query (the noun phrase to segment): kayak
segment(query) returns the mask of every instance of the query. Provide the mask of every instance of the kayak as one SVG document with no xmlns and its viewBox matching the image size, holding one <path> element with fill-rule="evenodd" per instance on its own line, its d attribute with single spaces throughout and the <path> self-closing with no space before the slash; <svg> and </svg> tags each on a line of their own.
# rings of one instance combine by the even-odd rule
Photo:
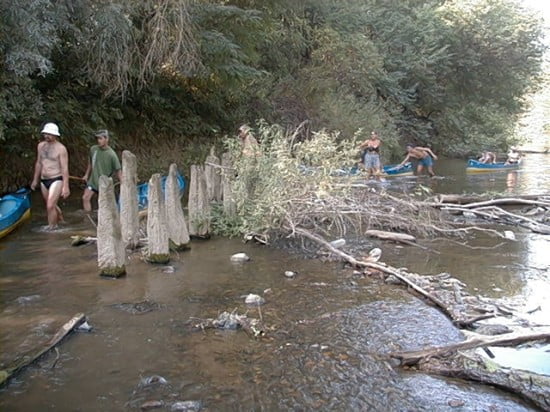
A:
<svg viewBox="0 0 550 412">
<path fill-rule="evenodd" d="M 402 165 L 396 164 L 383 166 L 383 168 L 381 176 L 385 177 L 396 176 L 409 176 L 414 174 L 413 170 L 413 166 L 411 162 L 407 162 L 406 164 Z M 332 174 L 339 176 L 355 176 L 361 174 L 361 170 L 356 164 L 354 167 L 348 168 L 339 169 Z"/>
<path fill-rule="evenodd" d="M 6 236 L 14 230 L 25 221 L 30 218 L 30 190 L 22 188 L 15 192 L 4 196 L 0 198 L 0 239 Z"/>
<path fill-rule="evenodd" d="M 148 183 L 137 184 L 137 188 L 138 204 L 138 209 L 142 210 L 147 208 L 148 202 Z M 180 191 L 182 195 L 185 188 L 185 179 L 178 172 L 177 176 L 177 180 Z M 163 194 L 165 191 L 167 176 L 163 176 L 161 179 L 161 187 Z"/>
<path fill-rule="evenodd" d="M 383 169 L 384 175 L 389 176 L 409 176 L 414 174 L 412 162 L 408 162 L 403 165 L 389 165 L 383 166 Z"/>
<path fill-rule="evenodd" d="M 494 172 L 498 171 L 509 170 L 514 170 L 519 168 L 520 163 L 507 164 L 503 162 L 495 163 L 482 163 L 478 161 L 473 159 L 469 159 L 467 164 L 466 171 L 472 173 Z"/>
</svg>

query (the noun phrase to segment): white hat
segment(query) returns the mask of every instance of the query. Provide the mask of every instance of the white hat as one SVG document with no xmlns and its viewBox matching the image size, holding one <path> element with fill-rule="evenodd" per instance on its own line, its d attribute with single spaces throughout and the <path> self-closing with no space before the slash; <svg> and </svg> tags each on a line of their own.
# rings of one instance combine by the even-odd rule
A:
<svg viewBox="0 0 550 412">
<path fill-rule="evenodd" d="M 48 134 L 60 137 L 59 129 L 57 125 L 53 123 L 46 123 L 43 128 L 41 132 L 41 134 Z"/>
</svg>

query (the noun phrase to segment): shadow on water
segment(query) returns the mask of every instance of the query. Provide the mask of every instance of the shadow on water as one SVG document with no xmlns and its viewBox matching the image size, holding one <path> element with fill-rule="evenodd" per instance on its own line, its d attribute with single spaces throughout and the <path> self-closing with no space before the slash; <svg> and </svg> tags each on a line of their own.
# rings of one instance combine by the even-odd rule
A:
<svg viewBox="0 0 550 412">
<path fill-rule="evenodd" d="M 393 369 L 383 355 L 391 351 L 462 341 L 462 334 L 439 312 L 403 290 L 342 271 L 341 265 L 302 259 L 283 251 L 226 239 L 192 243 L 192 250 L 173 256 L 174 273 L 164 273 L 161 267 L 144 263 L 138 254 L 131 255 L 125 279 L 111 280 L 97 277 L 95 246 L 70 247 L 70 234 L 94 231 L 89 221 L 77 212 L 77 201 L 66 204 L 67 224 L 62 231 L 47 233 L 40 230 L 45 220 L 40 199 L 34 199 L 34 219 L 0 243 L 0 361 L 3 365 L 49 339 L 56 330 L 77 312 L 85 312 L 94 328 L 92 333 L 76 333 L 59 346 L 59 355 L 52 351 L 0 391 L 0 409 L 8 411 L 51 410 L 66 411 L 137 410 L 148 401 L 159 400 L 160 410 L 169 410 L 176 401 L 199 400 L 207 410 L 451 410 L 453 404 L 462 404 L 461 410 L 530 410 L 516 398 L 492 388 Z M 508 242 L 493 249 L 469 249 L 453 243 L 437 242 L 438 256 L 416 248 L 403 248 L 383 243 L 385 261 L 395 266 L 405 266 L 420 273 L 450 272 L 468 284 L 472 291 L 491 296 L 523 300 L 525 305 L 542 306 L 533 316 L 548 316 L 548 307 L 542 291 L 548 288 L 547 238 L 518 231 L 518 242 Z M 267 302 L 261 309 L 261 316 L 269 328 L 266 339 L 254 340 L 241 331 L 195 330 L 191 327 L 194 319 L 215 317 L 225 309 L 260 317 L 258 308 L 246 308 L 243 296 L 249 293 L 264 295 Z M 467 191 L 483 184 L 460 174 L 457 163 L 441 164 L 455 171 L 447 178 L 433 182 L 441 190 L 460 187 Z M 246 264 L 232 264 L 228 257 L 242 250 L 253 258 Z M 495 246 L 497 239 L 475 239 L 475 246 Z M 155 375 L 167 379 L 147 384 L 142 379 Z M 287 279 L 282 273 L 286 270 L 298 271 L 296 279 Z M 120 304 L 142 302 L 141 311 L 126 310 L 133 306 Z M 405 185 L 417 184 L 412 178 Z"/>
</svg>

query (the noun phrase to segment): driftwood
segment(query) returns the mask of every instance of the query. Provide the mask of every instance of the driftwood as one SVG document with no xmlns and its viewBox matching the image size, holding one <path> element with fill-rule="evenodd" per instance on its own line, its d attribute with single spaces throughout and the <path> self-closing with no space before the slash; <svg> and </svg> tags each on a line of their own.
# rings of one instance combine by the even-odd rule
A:
<svg viewBox="0 0 550 412">
<path fill-rule="evenodd" d="M 545 339 L 550 339 L 550 329 L 547 328 L 528 333 L 513 333 L 491 337 L 482 336 L 475 334 L 463 342 L 457 344 L 408 352 L 393 353 L 389 356 L 400 360 L 402 365 L 416 365 L 419 371 L 445 376 L 470 380 L 499 387 L 521 396 L 543 410 L 550 410 L 550 377 L 527 371 L 506 368 L 475 352 L 475 348 L 484 348 L 488 346 L 513 346 L 521 343 Z"/>
<path fill-rule="evenodd" d="M 487 336 L 478 334 L 470 333 L 469 338 L 462 342 L 450 345 L 429 348 L 421 350 L 402 352 L 398 352 L 390 353 L 390 356 L 400 360 L 401 365 L 412 366 L 424 359 L 435 357 L 439 357 L 454 353 L 460 350 L 467 350 L 480 347 L 495 346 L 512 346 L 527 342 L 541 340 L 546 340 L 550 339 L 550 328 L 545 328 L 537 328 L 533 331 L 528 333 L 523 333 L 519 332 L 493 336 Z"/>
<path fill-rule="evenodd" d="M 382 240 L 388 240 L 410 244 L 408 243 L 412 242 L 416 242 L 416 238 L 414 236 L 407 234 L 390 232 L 377 230 L 366 230 L 365 235 L 378 238 Z"/>
<path fill-rule="evenodd" d="M 85 314 L 79 313 L 62 326 L 52 338 L 40 348 L 17 359 L 10 365 L 6 368 L 0 371 L 0 387 L 8 382 L 10 378 L 11 378 L 20 371 L 34 362 L 61 342 L 68 334 L 85 321 Z"/>
<path fill-rule="evenodd" d="M 549 194 L 539 195 L 519 195 L 512 198 L 504 197 L 500 198 L 498 197 L 488 200 L 486 196 L 474 195 L 445 194 L 438 195 L 435 199 L 435 203 L 446 203 L 459 204 L 461 205 L 487 201 L 498 202 L 503 200 L 507 201 L 503 203 L 492 203 L 495 204 L 520 205 L 524 205 L 523 201 L 537 201 L 540 199 L 546 203 L 550 202 L 550 192 Z"/>
<path fill-rule="evenodd" d="M 294 227 L 293 232 L 314 241 L 355 267 L 369 268 L 393 276 L 437 307 L 457 326 L 461 328 L 469 327 L 476 322 L 494 317 L 511 315 L 511 312 L 490 301 L 468 296 L 469 303 L 465 304 L 463 297 L 464 293 L 457 279 L 453 279 L 447 274 L 435 276 L 422 276 L 381 263 L 370 262 L 366 260 L 357 259 L 341 250 L 334 247 L 328 242 L 319 236 L 301 228 Z"/>
<path fill-rule="evenodd" d="M 544 234 L 550 234 L 550 226 L 522 216 L 508 212 L 495 206 L 482 207 L 475 209 L 470 209 L 466 207 L 448 206 L 444 206 L 441 210 L 473 213 L 478 216 L 489 220 L 498 221 L 508 224 L 516 224 L 529 229 L 534 232 Z"/>
</svg>

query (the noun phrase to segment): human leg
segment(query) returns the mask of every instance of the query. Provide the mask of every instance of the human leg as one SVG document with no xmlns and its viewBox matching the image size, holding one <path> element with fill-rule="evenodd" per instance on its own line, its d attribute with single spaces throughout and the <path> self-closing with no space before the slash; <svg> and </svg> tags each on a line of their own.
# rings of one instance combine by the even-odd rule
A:
<svg viewBox="0 0 550 412">
<path fill-rule="evenodd" d="M 57 204 L 60 197 L 63 185 L 62 181 L 59 180 L 52 183 L 49 189 L 46 189 L 44 185 L 42 185 L 43 189 L 47 192 L 46 204 L 48 219 L 49 228 L 52 229 L 56 228 L 58 223 L 63 219 L 61 211 Z"/>
<path fill-rule="evenodd" d="M 84 189 L 84 192 L 82 197 L 83 203 L 83 207 L 86 212 L 91 212 L 92 208 L 91 201 L 95 192 L 94 192 L 89 186 Z"/>
</svg>

